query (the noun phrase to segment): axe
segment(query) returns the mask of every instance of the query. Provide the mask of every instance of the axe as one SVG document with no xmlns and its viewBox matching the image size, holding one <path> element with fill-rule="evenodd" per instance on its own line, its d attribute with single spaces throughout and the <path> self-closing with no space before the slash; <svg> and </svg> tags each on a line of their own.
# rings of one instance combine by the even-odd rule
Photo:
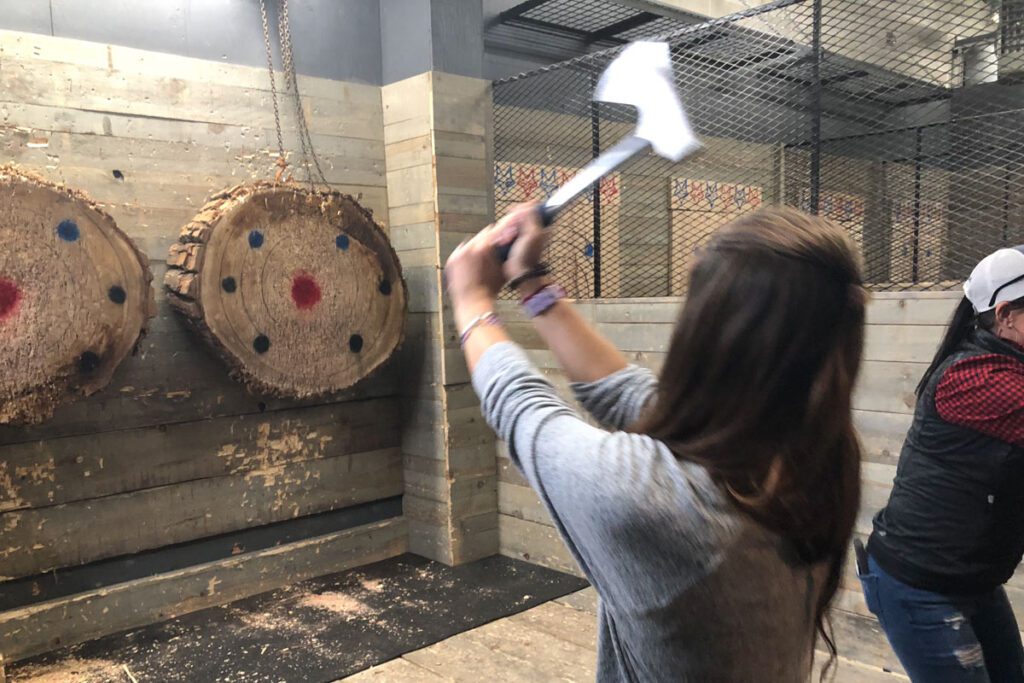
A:
<svg viewBox="0 0 1024 683">
<path fill-rule="evenodd" d="M 561 210 L 603 177 L 651 147 L 657 154 L 675 163 L 701 147 L 691 128 L 675 87 L 668 43 L 659 42 L 635 42 L 626 47 L 618 57 L 610 63 L 600 78 L 593 97 L 595 101 L 632 105 L 638 111 L 638 121 L 634 132 L 597 157 L 549 197 L 538 209 L 541 224 L 546 228 L 551 225 Z M 500 261 L 507 261 L 512 243 L 498 248 Z"/>
</svg>

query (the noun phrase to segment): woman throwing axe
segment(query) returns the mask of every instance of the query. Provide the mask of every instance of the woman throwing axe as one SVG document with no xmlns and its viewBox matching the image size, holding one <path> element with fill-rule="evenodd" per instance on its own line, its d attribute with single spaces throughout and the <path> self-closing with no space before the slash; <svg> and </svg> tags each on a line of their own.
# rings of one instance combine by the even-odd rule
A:
<svg viewBox="0 0 1024 683">
<path fill-rule="evenodd" d="M 719 232 L 694 265 L 689 290 L 659 377 L 627 363 L 623 355 L 584 321 L 539 261 L 546 236 L 527 205 L 457 248 L 444 271 L 467 359 L 486 419 L 508 445 L 512 459 L 539 494 L 575 558 L 599 594 L 599 681 L 796 681 L 809 679 L 817 634 L 835 652 L 825 626 L 826 608 L 837 588 L 859 501 L 859 450 L 851 421 L 851 392 L 861 359 L 865 297 L 854 246 L 843 231 L 828 221 L 788 209 L 767 209 L 741 218 Z M 525 310 L 571 380 L 580 404 L 608 429 L 593 428 L 562 399 L 509 338 L 493 312 L 497 293 L 510 280 L 520 296 Z M 495 248 L 515 240 L 504 267 L 495 256 Z"/>
</svg>

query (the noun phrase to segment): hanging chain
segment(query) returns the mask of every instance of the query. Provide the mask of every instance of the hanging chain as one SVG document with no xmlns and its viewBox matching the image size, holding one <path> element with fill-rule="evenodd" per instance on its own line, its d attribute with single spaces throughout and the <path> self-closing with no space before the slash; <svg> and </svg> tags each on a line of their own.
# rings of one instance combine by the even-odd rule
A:
<svg viewBox="0 0 1024 683">
<path fill-rule="evenodd" d="M 266 0 L 260 0 L 260 7 L 270 82 L 278 148 L 278 165 L 283 169 L 286 164 L 286 157 L 283 138 L 275 75 L 273 65 L 273 58 L 266 4 Z"/>
<path fill-rule="evenodd" d="M 280 0 L 279 33 L 283 67 L 285 73 L 286 87 L 292 91 L 301 147 L 303 164 L 306 170 L 311 189 L 315 189 L 315 183 L 317 179 L 326 186 L 328 182 L 315 152 L 309 130 L 299 90 L 293 56 L 288 10 L 288 0 Z M 316 170 L 317 175 L 315 179 L 310 161 Z"/>
</svg>

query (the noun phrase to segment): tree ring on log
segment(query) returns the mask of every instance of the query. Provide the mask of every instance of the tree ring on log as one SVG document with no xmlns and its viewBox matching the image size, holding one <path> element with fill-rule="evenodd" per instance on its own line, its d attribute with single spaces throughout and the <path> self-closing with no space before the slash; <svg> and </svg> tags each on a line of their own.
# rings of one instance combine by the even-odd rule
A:
<svg viewBox="0 0 1024 683">
<path fill-rule="evenodd" d="M 0 166 L 0 342 L 0 424 L 41 422 L 51 416 L 58 403 L 71 392 L 89 396 L 107 385 L 120 362 L 135 348 L 155 310 L 152 276 L 145 258 L 110 216 L 80 192 L 74 191 L 9 164 Z"/>
<path fill-rule="evenodd" d="M 317 396 L 345 389 L 376 371 L 402 342 L 408 294 L 396 253 L 370 213 L 349 196 L 336 192 L 315 192 L 295 186 L 258 182 L 238 186 L 214 196 L 182 231 L 178 242 L 171 247 L 165 283 L 171 303 L 227 363 L 232 374 L 257 392 L 297 398 Z"/>
</svg>

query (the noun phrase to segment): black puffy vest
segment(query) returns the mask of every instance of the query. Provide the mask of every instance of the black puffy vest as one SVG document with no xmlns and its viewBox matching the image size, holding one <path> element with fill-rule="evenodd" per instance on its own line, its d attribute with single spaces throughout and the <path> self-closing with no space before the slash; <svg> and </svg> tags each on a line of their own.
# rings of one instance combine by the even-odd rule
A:
<svg viewBox="0 0 1024 683">
<path fill-rule="evenodd" d="M 1024 449 L 943 420 L 936 410 L 934 396 L 943 376 L 957 361 L 988 354 L 1008 355 L 1024 363 L 1024 351 L 985 331 L 976 331 L 936 371 L 917 402 L 914 419 L 899 458 L 897 472 L 888 503 L 875 517 L 867 550 L 887 573 L 904 583 L 920 589 L 947 594 L 983 593 L 1007 582 L 1024 554 Z"/>
</svg>

